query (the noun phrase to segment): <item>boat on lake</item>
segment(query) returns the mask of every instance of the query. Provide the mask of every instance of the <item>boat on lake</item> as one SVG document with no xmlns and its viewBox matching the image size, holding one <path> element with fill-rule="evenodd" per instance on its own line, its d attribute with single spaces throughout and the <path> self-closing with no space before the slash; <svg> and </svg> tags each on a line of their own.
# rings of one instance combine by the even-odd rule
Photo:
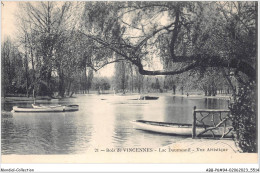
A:
<svg viewBox="0 0 260 173">
<path fill-rule="evenodd" d="M 15 112 L 56 112 L 73 111 L 77 111 L 79 110 L 79 106 L 77 105 L 64 105 L 66 106 L 60 105 L 38 105 L 32 104 L 32 108 L 24 107 L 22 107 L 14 106 L 12 111 Z"/>
<path fill-rule="evenodd" d="M 63 111 L 78 111 L 79 109 L 79 105 L 40 105 L 32 104 L 32 107 L 37 109 L 42 108 L 49 108 L 62 107 L 63 109 Z"/>
<path fill-rule="evenodd" d="M 156 100 L 160 97 L 149 96 L 140 96 L 139 100 Z"/>
<path fill-rule="evenodd" d="M 44 105 L 32 104 L 32 107 L 36 109 L 43 108 L 49 108 L 62 107 L 62 105 Z"/>
<path fill-rule="evenodd" d="M 14 106 L 12 111 L 15 112 L 62 112 L 64 111 L 64 107 L 62 106 L 58 106 L 46 107 L 30 108 L 22 107 Z"/>
<path fill-rule="evenodd" d="M 132 121 L 136 129 L 153 132 L 166 134 L 173 135 L 191 136 L 192 134 L 192 124 L 171 123 L 165 122 L 148 121 L 144 120 L 135 120 L 137 121 Z M 208 131 L 202 135 L 205 136 L 212 136 L 212 132 L 213 132 L 215 136 L 222 136 L 223 134 L 223 130 L 225 130 L 221 127 L 222 128 L 215 129 L 211 131 Z M 204 130 L 210 126 L 196 125 L 196 134 L 200 134 L 201 132 L 206 131 Z M 230 134 L 225 137 L 229 137 L 232 135 Z"/>
<path fill-rule="evenodd" d="M 155 100 L 159 99 L 159 97 L 149 96 L 140 96 L 139 98 L 133 99 L 127 99 L 130 100 Z"/>
</svg>

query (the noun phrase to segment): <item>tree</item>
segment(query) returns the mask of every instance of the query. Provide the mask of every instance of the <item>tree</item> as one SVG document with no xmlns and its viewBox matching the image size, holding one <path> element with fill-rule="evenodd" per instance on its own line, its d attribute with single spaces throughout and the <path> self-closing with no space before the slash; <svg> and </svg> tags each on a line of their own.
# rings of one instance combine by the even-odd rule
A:
<svg viewBox="0 0 260 173">
<path fill-rule="evenodd" d="M 160 84 L 158 78 L 155 78 L 155 82 L 153 84 L 152 82 L 151 88 L 156 90 L 159 91 L 160 89 Z"/>
<path fill-rule="evenodd" d="M 231 110 L 233 121 L 233 126 L 235 129 L 238 142 L 237 142 L 241 149 L 245 152 L 257 152 L 257 135 L 256 131 L 257 127 L 257 120 L 256 122 L 257 113 L 256 115 L 257 110 L 256 101 L 257 97 L 256 90 L 256 85 L 253 83 L 249 83 L 239 89 L 238 96 L 237 96 L 234 104 L 232 104 L 230 108 Z"/>
<path fill-rule="evenodd" d="M 21 93 L 25 94 L 26 92 L 26 86 L 27 86 L 25 82 L 26 74 L 25 74 L 27 67 L 27 62 L 23 60 L 22 56 L 18 50 L 18 49 L 14 44 L 8 37 L 3 43 L 1 49 L 1 68 L 2 90 L 2 94 L 4 97 L 8 94 Z"/>
<path fill-rule="evenodd" d="M 93 80 L 92 89 L 97 90 L 100 92 L 101 91 L 105 90 L 109 90 L 111 86 L 110 81 L 109 83 L 110 79 L 106 77 L 95 77 Z"/>
<path fill-rule="evenodd" d="M 176 76 L 165 76 L 164 83 L 164 89 L 169 90 L 167 89 L 171 89 L 173 94 L 175 95 L 176 94 L 176 90 L 177 80 Z"/>
<path fill-rule="evenodd" d="M 195 75 L 195 80 L 193 80 L 196 85 L 195 86 L 193 85 L 194 88 L 200 89 L 204 91 L 205 96 L 216 96 L 218 88 L 223 86 L 223 80 L 223 76 L 219 70 L 212 68 L 208 68 L 207 71 L 203 72 L 202 71 L 199 75 Z"/>
<path fill-rule="evenodd" d="M 4 96 L 5 97 L 8 92 L 8 90 L 12 83 L 12 77 L 11 72 L 12 72 L 10 64 L 11 64 L 10 61 L 11 48 L 11 44 L 9 39 L 8 39 L 2 44 L 1 49 L 1 74 L 2 92 L 2 96 Z"/>
<path fill-rule="evenodd" d="M 59 55 L 63 50 L 63 42 L 68 38 L 65 31 L 72 28 L 67 27 L 70 15 L 69 12 L 71 5 L 69 2 L 62 3 L 48 2 L 27 2 L 23 3 L 20 3 L 20 26 L 23 36 L 22 41 L 25 45 L 25 51 L 27 55 L 27 48 L 29 48 L 32 59 L 34 55 L 36 57 L 36 61 L 31 62 L 36 64 L 39 78 L 34 82 L 40 84 L 38 88 L 42 91 L 37 91 L 44 95 L 52 96 L 52 88 L 53 88 L 51 80 L 54 71 L 56 71 L 59 76 L 60 83 L 59 92 L 62 97 L 64 92 L 64 88 L 62 88 L 64 81 L 63 70 L 59 67 L 63 65 Z M 32 65 L 33 69 L 35 64 L 34 64 Z"/>
<path fill-rule="evenodd" d="M 129 65 L 125 62 L 117 62 L 115 65 L 115 70 L 114 81 L 115 89 L 117 90 L 121 90 L 124 94 L 125 92 L 125 91 L 128 87 L 129 81 L 128 83 L 129 77 L 129 73 L 128 75 L 129 70 L 127 65 Z"/>
<path fill-rule="evenodd" d="M 113 3 L 109 2 L 91 4 L 93 8 L 89 8 L 89 4 L 86 2 L 85 13 L 86 25 L 95 25 L 96 32 L 92 34 L 84 33 L 87 36 L 111 51 L 115 52 L 124 59 L 131 62 L 138 67 L 141 74 L 148 75 L 170 75 L 179 74 L 194 69 L 213 67 L 221 67 L 234 69 L 247 75 L 248 79 L 255 80 L 256 76 L 254 65 L 256 58 L 256 17 L 257 15 L 255 2 L 228 2 L 226 3 L 212 2 L 117 2 Z M 149 70 L 144 68 L 145 63 L 153 58 L 152 56 L 157 56 L 175 64 L 174 68 L 168 71 Z M 162 15 L 167 17 L 167 22 L 163 21 Z M 245 47 L 247 51 L 241 51 L 241 47 Z M 231 10 L 236 7 L 241 10 Z M 243 38 L 247 42 L 240 42 Z M 108 56 L 104 57 L 107 63 Z M 114 19 L 115 14 L 119 17 Z M 249 10 L 250 15 L 246 14 Z M 250 39 L 254 41 L 249 42 Z M 111 62 L 116 61 L 112 59 Z"/>
<path fill-rule="evenodd" d="M 140 92 L 143 91 L 144 83 L 144 76 L 140 74 L 139 73 L 137 68 L 135 67 L 133 67 L 134 71 L 133 69 L 134 73 L 134 84 L 133 84 L 136 91 L 137 89 L 138 93 L 142 93 Z"/>
<path fill-rule="evenodd" d="M 86 88 L 89 94 L 89 91 L 92 85 L 92 81 L 94 76 L 93 71 L 90 67 L 87 71 L 87 75 Z"/>
</svg>

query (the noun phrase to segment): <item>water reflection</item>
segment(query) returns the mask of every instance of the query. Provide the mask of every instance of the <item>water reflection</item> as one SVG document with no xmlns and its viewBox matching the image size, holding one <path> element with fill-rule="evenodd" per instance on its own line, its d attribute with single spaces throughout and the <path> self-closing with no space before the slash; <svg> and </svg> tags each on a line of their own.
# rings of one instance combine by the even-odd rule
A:
<svg viewBox="0 0 260 173">
<path fill-rule="evenodd" d="M 91 95 L 83 96 L 76 98 L 60 100 L 57 104 L 78 104 L 80 108 L 78 112 L 54 113 L 16 113 L 6 116 L 2 116 L 1 127 L 2 138 L 1 140 L 2 154 L 73 154 L 86 152 L 91 148 L 120 147 L 158 147 L 172 143 L 183 138 L 179 136 L 171 136 L 153 133 L 149 133 L 134 129 L 130 122 L 137 119 L 142 119 L 154 121 L 158 121 L 182 123 L 192 123 L 192 110 L 195 105 L 198 108 L 227 108 L 228 101 L 219 99 L 208 99 L 165 96 L 159 98 L 159 100 L 142 101 L 138 100 L 130 100 L 127 96 L 115 97 L 110 95 L 106 96 Z M 1 106 L 8 112 L 13 105 L 30 106 L 31 103 L 26 103 L 6 103 Z M 50 101 L 43 104 L 52 104 Z"/>
<path fill-rule="evenodd" d="M 12 152 L 18 154 L 54 154 L 65 153 L 63 154 L 74 152 L 76 143 L 79 145 L 81 140 L 77 139 L 90 135 L 86 135 L 85 130 L 86 126 L 82 126 L 82 120 L 78 120 L 75 118 L 76 116 L 63 113 L 48 114 L 44 113 L 39 113 L 36 115 L 29 115 L 31 114 L 23 115 L 14 115 L 11 125 L 5 126 L 8 124 L 4 121 L 2 124 L 2 143 L 8 141 L 12 150 L 8 150 L 8 152 Z M 5 143 L 1 146 L 5 147 Z M 22 112 L 18 114 L 23 114 Z"/>
</svg>

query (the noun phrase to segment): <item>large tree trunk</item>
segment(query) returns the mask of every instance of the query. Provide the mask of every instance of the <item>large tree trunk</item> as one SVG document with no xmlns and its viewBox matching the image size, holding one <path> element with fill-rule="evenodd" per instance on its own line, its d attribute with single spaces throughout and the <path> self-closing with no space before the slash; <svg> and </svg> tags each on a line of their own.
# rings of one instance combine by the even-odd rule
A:
<svg viewBox="0 0 260 173">
<path fill-rule="evenodd" d="M 59 94 L 58 94 L 60 97 L 64 97 L 65 90 L 64 81 L 64 75 L 61 69 L 59 72 Z"/>
<path fill-rule="evenodd" d="M 229 93 L 229 88 L 231 88 L 232 94 L 234 99 L 236 99 L 236 87 L 234 86 L 233 85 L 231 81 L 230 76 L 228 76 L 224 68 L 222 68 L 222 73 L 224 77 L 228 83 L 229 85 L 227 92 L 229 95 L 230 91 Z"/>
<path fill-rule="evenodd" d="M 52 97 L 51 81 L 51 70 L 49 69 L 47 73 L 46 84 L 47 82 L 47 95 L 51 97 Z"/>
<path fill-rule="evenodd" d="M 25 34 L 25 45 L 26 47 L 25 52 L 25 56 L 24 65 L 25 69 L 26 83 L 26 95 L 28 99 L 29 96 L 29 80 L 28 65 L 28 51 L 27 47 L 28 47 L 27 37 Z"/>
<path fill-rule="evenodd" d="M 25 55 L 25 65 L 24 63 L 25 67 L 26 83 L 26 95 L 28 99 L 29 97 L 29 77 L 28 68 L 28 64 L 27 55 Z"/>
<path fill-rule="evenodd" d="M 174 85 L 172 87 L 173 93 L 175 96 L 176 92 L 176 86 Z"/>
<path fill-rule="evenodd" d="M 71 87 L 71 83 L 72 83 L 70 79 L 69 82 L 67 92 L 67 96 L 69 96 Z"/>
<path fill-rule="evenodd" d="M 32 71 L 33 75 L 31 76 L 33 76 L 32 81 L 32 85 L 31 85 L 33 93 L 33 99 L 34 97 L 35 87 L 36 83 L 35 70 L 34 60 L 33 55 L 33 49 L 31 45 L 30 48 L 31 46 L 30 50 L 31 54 L 30 52 L 31 56 Z"/>
</svg>

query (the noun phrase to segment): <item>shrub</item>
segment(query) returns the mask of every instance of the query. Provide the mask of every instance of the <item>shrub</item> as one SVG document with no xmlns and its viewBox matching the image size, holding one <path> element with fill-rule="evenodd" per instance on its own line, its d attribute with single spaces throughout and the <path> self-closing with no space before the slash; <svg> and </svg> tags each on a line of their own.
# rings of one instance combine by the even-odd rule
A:
<svg viewBox="0 0 260 173">
<path fill-rule="evenodd" d="M 256 86 L 255 82 L 251 82 L 248 84 L 243 86 L 239 89 L 238 93 L 234 102 L 230 107 L 233 120 L 233 126 L 236 133 L 236 138 L 240 148 L 245 152 L 257 152 L 257 104 L 257 97 Z"/>
</svg>

